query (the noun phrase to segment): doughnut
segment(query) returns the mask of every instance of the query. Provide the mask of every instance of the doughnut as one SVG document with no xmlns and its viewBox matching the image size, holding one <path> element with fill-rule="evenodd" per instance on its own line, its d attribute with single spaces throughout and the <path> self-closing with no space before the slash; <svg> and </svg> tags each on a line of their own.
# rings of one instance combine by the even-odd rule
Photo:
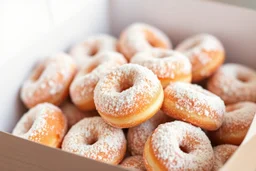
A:
<svg viewBox="0 0 256 171">
<path fill-rule="evenodd" d="M 102 52 L 111 51 L 117 51 L 117 39 L 109 35 L 103 34 L 99 34 L 101 35 L 97 35 L 89 37 L 84 41 L 73 46 L 69 52 L 71 56 L 73 56 L 79 68 L 82 68 L 84 64 L 85 64 L 91 59 L 97 55 Z"/>
<path fill-rule="evenodd" d="M 95 106 L 93 97 L 94 95 L 94 89 L 100 78 L 102 77 L 108 72 L 118 66 L 126 63 L 126 59 L 120 54 L 116 52 L 102 52 L 84 65 L 84 66 L 79 72 L 76 76 L 70 87 L 70 94 L 72 101 L 80 110 L 85 111 L 95 110 Z"/>
<path fill-rule="evenodd" d="M 239 102 L 244 101 L 249 101 L 256 102 L 256 71 L 245 66 L 239 64 L 235 64 L 231 63 L 229 64 L 224 64 L 209 80 L 207 84 L 207 89 L 222 98 L 225 103 L 226 104 L 230 104 Z"/>
<path fill-rule="evenodd" d="M 146 171 L 145 165 L 144 167 L 143 157 L 139 155 L 135 155 L 137 156 L 131 156 L 126 158 L 122 161 L 120 165 L 123 167 L 124 167 L 130 170 L 145 171 Z"/>
<path fill-rule="evenodd" d="M 26 113 L 24 114 L 18 122 L 13 130 L 12 134 L 19 137 L 32 141 L 52 147 L 60 147 L 63 138 L 66 132 L 67 128 L 67 122 L 65 117 L 60 109 L 52 104 L 48 103 L 42 103 L 37 105 L 32 108 Z"/>
<path fill-rule="evenodd" d="M 55 105 L 60 105 L 64 101 L 68 94 L 69 85 L 70 85 L 76 72 L 76 66 L 72 58 L 66 54 L 62 53 L 55 54 L 53 58 L 49 58 L 38 64 L 33 72 L 28 79 L 23 83 L 21 90 L 21 98 L 26 107 L 31 108 L 35 106 L 40 103 L 47 102 L 51 103 Z"/>
<path fill-rule="evenodd" d="M 168 37 L 163 32 L 156 28 L 152 26 L 142 23 L 134 23 L 126 28 L 121 34 L 118 43 L 119 48 L 120 52 L 124 54 L 127 59 L 129 60 L 138 52 L 149 50 L 153 48 L 170 49 L 172 48 L 172 45 Z"/>
<path fill-rule="evenodd" d="M 221 126 L 218 130 L 211 132 L 209 132 L 209 136 L 212 141 L 216 144 L 227 144 L 240 145 L 245 137 L 253 119 L 255 114 L 256 114 L 256 103 L 248 102 L 239 102 L 239 103 L 228 105 L 226 107 L 226 112 L 224 115 L 224 120 Z"/>
<path fill-rule="evenodd" d="M 191 64 L 187 57 L 182 54 L 178 52 L 164 49 L 154 49 L 150 51 L 140 52 L 139 52 L 132 57 L 131 62 L 131 63 L 135 63 L 143 66 L 153 71 L 153 73 L 157 75 L 158 79 L 160 80 L 163 87 L 166 87 L 170 82 L 174 82 L 178 81 L 183 82 L 191 82 L 192 78 L 192 75 Z"/>
<path fill-rule="evenodd" d="M 213 148 L 214 152 L 214 158 L 215 158 L 213 167 L 212 171 L 219 171 L 219 169 L 223 166 L 236 150 L 238 147 L 234 145 L 226 144 L 222 144 L 224 145 L 220 145 Z"/>
<path fill-rule="evenodd" d="M 90 117 L 99 115 L 98 114 L 97 111 L 91 111 L 83 112 L 79 110 L 76 106 L 69 101 L 68 100 L 64 102 L 60 107 L 60 108 L 65 116 L 66 116 L 68 125 L 68 129 L 69 129 L 75 124 L 82 119 L 86 117 Z"/>
<path fill-rule="evenodd" d="M 188 57 L 190 61 L 192 64 L 192 81 L 194 82 L 198 82 L 212 75 L 221 65 L 224 61 L 225 57 L 225 52 L 223 46 L 219 40 L 215 37 L 211 35 L 207 34 L 199 34 L 194 36 L 193 36 L 186 39 L 179 44 L 176 48 L 176 50 L 181 52 Z"/>
<path fill-rule="evenodd" d="M 115 164 L 115 165 L 119 164 L 122 160 L 125 154 L 126 150 L 126 141 L 125 136 L 122 129 L 115 128 L 107 124 L 100 117 L 94 116 L 96 117 L 85 118 L 81 120 L 72 127 L 67 134 L 64 139 L 62 145 L 62 149 L 69 152 L 73 153 L 89 158 L 111 164 Z"/>
<path fill-rule="evenodd" d="M 178 82 L 169 84 L 164 91 L 164 100 L 162 108 L 163 112 L 172 117 L 192 124 L 200 127 L 206 130 L 214 130 L 218 129 L 221 125 L 223 121 L 223 116 L 225 112 L 225 106 L 223 101 L 217 96 L 197 85 L 193 84 Z"/>
<path fill-rule="evenodd" d="M 115 127 L 122 128 L 128 128 L 136 126 L 147 120 L 157 113 L 161 106 L 163 101 L 163 90 L 161 84 L 156 75 L 154 75 L 152 71 L 142 66 L 135 64 L 125 64 L 113 70 L 107 74 L 100 80 L 96 86 L 94 93 L 94 99 L 96 108 L 99 113 L 104 120 L 109 124 Z"/>
<path fill-rule="evenodd" d="M 169 116 L 165 115 L 162 111 L 158 111 L 152 118 L 135 127 L 129 128 L 128 131 L 127 135 L 128 149 L 132 155 L 143 155 L 144 146 L 147 140 L 147 139 L 151 134 L 157 127 L 158 125 L 172 120 Z"/>
<path fill-rule="evenodd" d="M 211 171 L 213 165 L 214 159 L 214 155 L 212 147 L 210 142 L 208 138 L 205 134 L 201 129 L 187 123 L 180 121 L 171 122 L 159 125 L 148 139 L 145 145 L 143 157 L 146 168 L 149 171 L 163 171 L 167 170 L 176 171 L 186 170 L 195 171 Z"/>
</svg>

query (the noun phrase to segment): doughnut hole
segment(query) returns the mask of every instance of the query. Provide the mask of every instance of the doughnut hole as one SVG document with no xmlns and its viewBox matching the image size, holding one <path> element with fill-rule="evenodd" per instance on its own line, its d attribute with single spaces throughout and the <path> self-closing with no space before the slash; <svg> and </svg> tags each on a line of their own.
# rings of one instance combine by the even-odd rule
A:
<svg viewBox="0 0 256 171">
<path fill-rule="evenodd" d="M 236 105 L 238 104 L 234 105 L 228 105 L 226 108 L 226 112 L 230 112 L 240 109 L 240 105 Z"/>
<path fill-rule="evenodd" d="M 249 77 L 245 76 L 247 75 L 238 74 L 237 77 L 237 78 L 240 82 L 247 83 L 249 81 Z"/>
<path fill-rule="evenodd" d="M 96 62 L 94 62 L 92 63 L 86 67 L 82 68 L 81 73 L 80 71 L 79 76 L 88 74 L 94 71 L 100 64 L 101 63 Z"/>
<path fill-rule="evenodd" d="M 87 141 L 86 139 L 85 142 L 87 145 L 91 145 L 95 144 L 98 140 L 98 137 L 95 135 L 91 137 L 88 137 Z"/>
<path fill-rule="evenodd" d="M 179 147 L 181 151 L 185 153 L 189 153 L 187 146 L 180 145 Z"/>
<path fill-rule="evenodd" d="M 149 45 L 155 48 L 162 48 L 166 49 L 168 48 L 161 39 L 157 38 L 157 37 L 153 32 L 149 30 L 145 30 L 144 32 L 146 37 L 147 42 L 148 40 Z"/>
<path fill-rule="evenodd" d="M 184 136 L 180 144 L 179 143 L 179 148 L 183 153 L 188 154 L 192 152 L 196 146 L 198 144 L 199 144 L 194 138 L 188 135 L 187 135 L 185 136 Z"/>
<path fill-rule="evenodd" d="M 35 117 L 34 116 L 32 117 L 31 115 L 29 118 L 28 116 L 27 122 L 24 123 L 24 128 L 21 133 L 24 134 L 26 134 L 28 131 L 29 133 L 29 131 L 32 127 L 35 121 Z"/>
<path fill-rule="evenodd" d="M 98 47 L 95 43 L 91 48 L 88 55 L 91 57 L 93 57 L 99 52 L 99 48 Z"/>
<path fill-rule="evenodd" d="M 42 65 L 37 66 L 34 71 L 30 79 L 34 82 L 37 82 L 35 81 L 39 80 L 45 69 L 45 66 L 41 64 Z"/>
<path fill-rule="evenodd" d="M 135 78 L 131 75 L 126 75 L 128 76 L 122 77 L 120 78 L 119 83 L 117 88 L 117 92 L 121 93 L 131 88 L 132 86 L 133 88 L 134 83 L 134 79 L 132 78 Z"/>
</svg>

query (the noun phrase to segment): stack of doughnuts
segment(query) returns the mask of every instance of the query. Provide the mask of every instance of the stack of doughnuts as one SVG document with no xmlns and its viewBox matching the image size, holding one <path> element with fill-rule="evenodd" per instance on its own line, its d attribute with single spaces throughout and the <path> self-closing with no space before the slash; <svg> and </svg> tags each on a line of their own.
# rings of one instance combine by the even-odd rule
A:
<svg viewBox="0 0 256 171">
<path fill-rule="evenodd" d="M 135 23 L 122 30 L 119 39 L 104 34 L 92 36 L 72 47 L 68 54 L 63 52 L 55 54 L 41 62 L 37 65 L 31 75 L 22 85 L 20 94 L 22 102 L 29 109 L 22 117 L 13 130 L 13 134 L 22 138 L 86 157 L 132 170 L 170 170 L 215 171 L 221 168 L 232 155 L 244 139 L 256 112 L 256 71 L 241 64 L 223 64 L 225 57 L 225 51 L 223 45 L 215 36 L 208 34 L 199 34 L 184 40 L 172 51 L 172 44 L 168 36 L 156 27 L 142 23 Z M 199 85 L 203 82 L 206 83 L 205 89 Z"/>
</svg>

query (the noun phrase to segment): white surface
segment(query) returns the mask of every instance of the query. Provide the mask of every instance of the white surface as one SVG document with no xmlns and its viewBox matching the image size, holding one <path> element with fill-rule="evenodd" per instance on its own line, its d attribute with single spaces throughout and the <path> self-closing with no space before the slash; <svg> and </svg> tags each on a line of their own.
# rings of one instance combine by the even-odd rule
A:
<svg viewBox="0 0 256 171">
<path fill-rule="evenodd" d="M 4 17 L 0 20 L 3 26 L 3 31 L 0 32 L 0 37 L 2 37 L 1 44 L 3 44 L 1 49 L 3 48 L 2 52 L 1 52 L 3 56 L 0 61 L 3 62 L 9 57 L 14 55 L 20 51 L 25 45 L 29 45 L 31 41 L 36 40 L 40 34 L 47 32 L 51 26 L 49 20 L 49 14 L 48 16 L 46 1 L 44 0 L 39 1 L 29 0 L 20 1 L 8 0 L 4 0 L 0 7 L 0 11 L 4 14 L 0 14 Z"/>
<path fill-rule="evenodd" d="M 52 30 L 71 17 L 75 15 L 95 1 L 96 0 L 0 0 L 0 22 L 2 27 L 0 27 L 0 47 L 2 56 L 0 62 L 0 67 L 8 59 L 20 52 L 23 49 L 29 46 L 34 42 L 39 39 L 51 30 Z M 101 10 L 96 5 L 94 9 Z M 98 0 L 101 2 L 103 0 Z"/>
</svg>

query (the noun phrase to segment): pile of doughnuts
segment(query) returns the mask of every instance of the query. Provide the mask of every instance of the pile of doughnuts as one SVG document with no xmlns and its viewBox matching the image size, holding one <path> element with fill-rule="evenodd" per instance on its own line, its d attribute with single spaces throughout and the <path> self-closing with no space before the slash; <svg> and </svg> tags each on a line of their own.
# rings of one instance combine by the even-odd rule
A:
<svg viewBox="0 0 256 171">
<path fill-rule="evenodd" d="M 169 38 L 160 30 L 153 26 L 141 23 L 134 23 L 126 28 L 121 34 L 119 39 L 103 34 L 90 37 L 72 47 L 68 54 L 64 53 L 58 53 L 38 63 L 31 75 L 24 83 L 21 88 L 21 100 L 29 110 L 21 118 L 13 130 L 14 135 L 39 143 L 96 160 L 130 169 L 145 170 L 167 170 L 216 171 L 224 165 L 244 139 L 256 112 L 256 71 L 240 64 L 223 64 L 225 57 L 225 50 L 221 43 L 215 36 L 207 34 L 200 34 L 185 39 L 172 50 L 172 44 Z"/>
</svg>

